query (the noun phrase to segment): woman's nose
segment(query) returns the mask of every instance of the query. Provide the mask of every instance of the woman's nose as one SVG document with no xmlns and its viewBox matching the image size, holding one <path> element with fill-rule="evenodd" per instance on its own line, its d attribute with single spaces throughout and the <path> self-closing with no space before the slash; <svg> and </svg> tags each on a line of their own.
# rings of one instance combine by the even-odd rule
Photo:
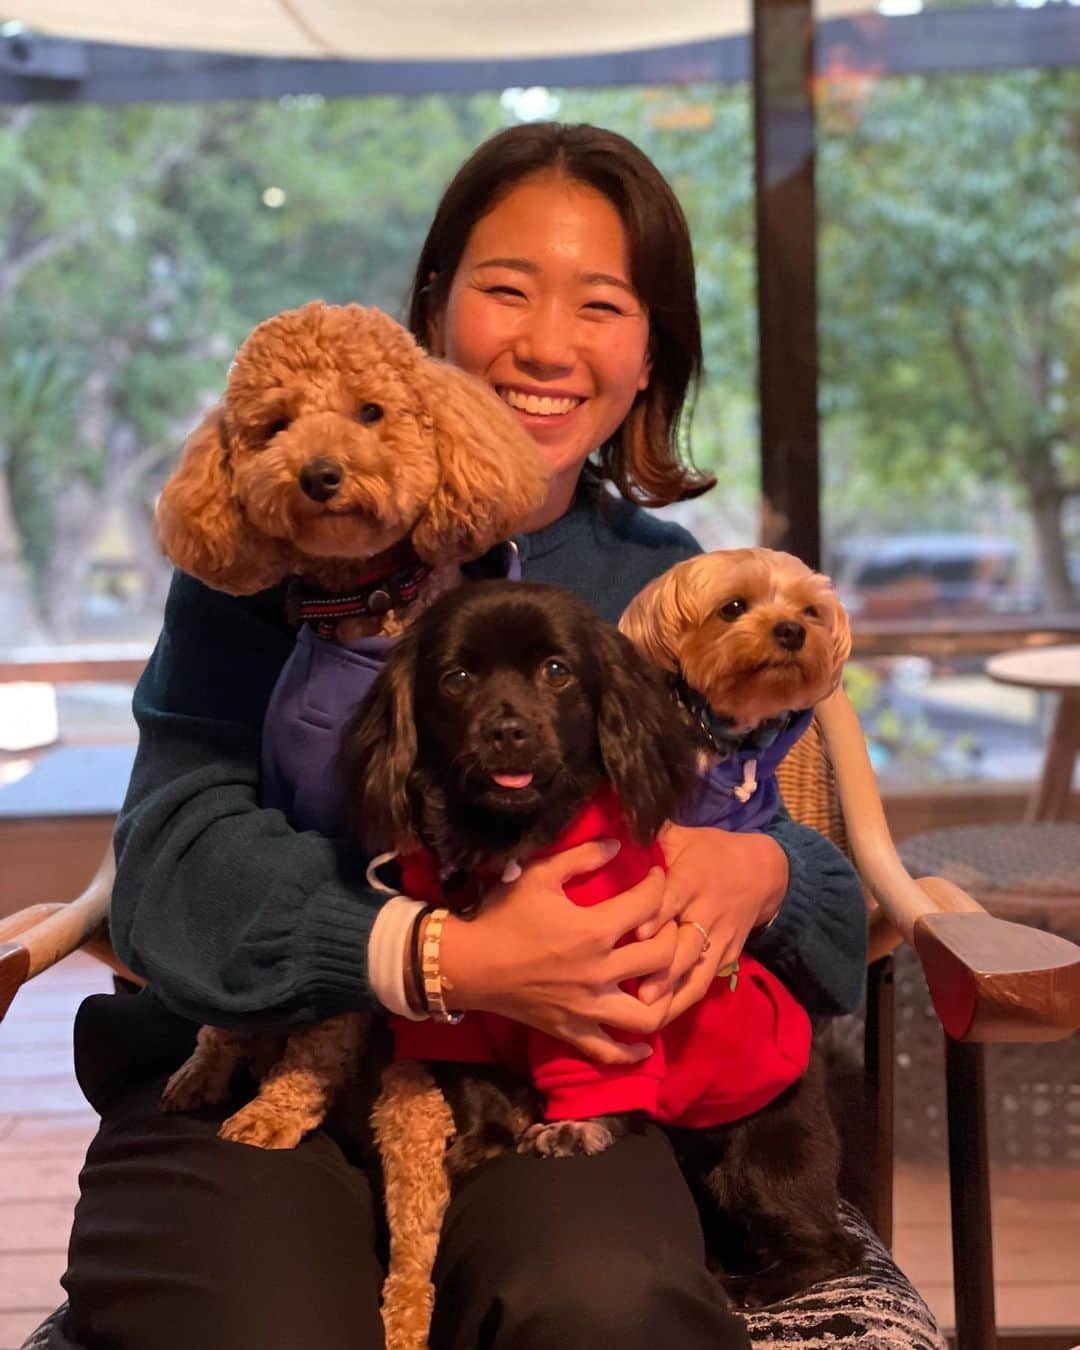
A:
<svg viewBox="0 0 1080 1350">
<path fill-rule="evenodd" d="M 560 307 L 545 305 L 536 308 L 529 313 L 518 332 L 515 347 L 515 356 L 520 365 L 548 370 L 572 368 L 576 358 L 573 318 Z"/>
</svg>

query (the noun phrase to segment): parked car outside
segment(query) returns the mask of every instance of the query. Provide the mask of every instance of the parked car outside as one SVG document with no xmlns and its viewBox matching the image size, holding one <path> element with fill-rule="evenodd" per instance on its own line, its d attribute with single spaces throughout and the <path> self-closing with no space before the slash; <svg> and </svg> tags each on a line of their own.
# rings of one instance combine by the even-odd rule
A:
<svg viewBox="0 0 1080 1350">
<path fill-rule="evenodd" d="M 852 615 L 869 620 L 979 616 L 1034 610 L 1037 606 L 1033 590 L 1018 580 L 1019 550 L 1014 542 L 1004 537 L 972 533 L 933 533 L 929 532 L 880 537 L 858 537 L 833 544 L 829 569 L 842 600 Z"/>
</svg>

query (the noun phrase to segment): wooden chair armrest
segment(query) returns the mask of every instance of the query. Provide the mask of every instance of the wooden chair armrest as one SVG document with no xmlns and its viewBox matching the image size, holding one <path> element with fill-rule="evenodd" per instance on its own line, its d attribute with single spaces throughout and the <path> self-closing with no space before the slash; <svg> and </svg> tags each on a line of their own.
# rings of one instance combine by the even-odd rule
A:
<svg viewBox="0 0 1080 1350">
<path fill-rule="evenodd" d="M 5 1014 L 19 988 L 28 980 L 80 948 L 88 950 L 124 977 L 141 983 L 114 954 L 108 938 L 107 921 L 114 871 L 111 846 L 97 871 L 84 891 L 72 902 L 34 905 L 0 921 L 0 1019 Z"/>
<path fill-rule="evenodd" d="M 1066 1038 L 1080 1026 L 1080 947 L 1064 938 L 1028 926 L 997 919 L 958 886 L 940 877 L 911 878 L 893 844 L 858 718 L 842 690 L 818 706 L 819 724 L 834 774 L 851 849 L 863 881 L 877 902 L 870 914 L 871 958 L 886 954 L 903 940 L 912 945 L 920 957 L 936 1011 L 946 1032 L 957 1041 L 1040 1041 Z"/>
<path fill-rule="evenodd" d="M 877 919 L 871 910 L 872 928 L 890 922 L 903 940 L 914 946 L 915 922 L 924 915 L 938 913 L 943 908 L 985 913 L 977 901 L 949 883 L 932 878 L 930 887 L 916 881 L 908 874 L 893 844 L 862 730 L 855 711 L 843 690 L 839 690 L 817 706 L 817 715 L 826 750 L 833 769 L 849 842 L 861 879 L 873 896 L 882 915 Z"/>
</svg>

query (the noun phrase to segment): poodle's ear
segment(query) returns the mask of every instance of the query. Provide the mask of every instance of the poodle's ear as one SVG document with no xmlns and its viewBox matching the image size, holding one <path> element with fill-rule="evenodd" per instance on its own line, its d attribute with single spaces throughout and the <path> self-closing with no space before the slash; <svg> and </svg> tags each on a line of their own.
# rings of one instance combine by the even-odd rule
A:
<svg viewBox="0 0 1080 1350">
<path fill-rule="evenodd" d="M 228 462 L 223 410 L 220 405 L 210 411 L 185 443 L 180 463 L 162 491 L 156 507 L 156 523 L 161 544 L 169 559 L 180 569 L 215 588 L 236 594 L 251 594 L 276 584 L 289 570 L 285 552 L 280 544 L 257 534 L 244 515 L 234 495 Z"/>
<path fill-rule="evenodd" d="M 536 445 L 491 388 L 444 361 L 425 356 L 417 376 L 425 383 L 426 409 L 432 423 L 440 474 L 439 486 L 413 532 L 413 546 L 425 560 L 476 558 L 509 535 L 545 501 L 549 471 Z"/>
<path fill-rule="evenodd" d="M 345 729 L 338 761 L 345 790 L 345 819 L 349 828 L 370 855 L 407 846 L 414 835 L 408 788 L 418 753 L 414 716 L 414 697 L 417 644 L 411 629 L 406 632 L 395 646 L 386 663 Z"/>
<path fill-rule="evenodd" d="M 671 696 L 664 676 L 647 662 L 627 638 L 605 624 L 595 649 L 604 671 L 604 687 L 598 723 L 600 749 L 606 772 L 627 814 L 635 837 L 644 842 L 651 840 L 693 786 L 696 778 L 696 751 L 688 729 Z"/>
</svg>

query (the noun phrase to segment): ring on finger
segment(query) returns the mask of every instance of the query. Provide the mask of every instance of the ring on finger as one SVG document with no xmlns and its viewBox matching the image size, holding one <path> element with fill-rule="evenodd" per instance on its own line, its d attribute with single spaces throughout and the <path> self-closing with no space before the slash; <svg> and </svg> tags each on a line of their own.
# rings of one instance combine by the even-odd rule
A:
<svg viewBox="0 0 1080 1350">
<path fill-rule="evenodd" d="M 703 940 L 703 944 L 699 958 L 704 955 L 710 950 L 711 944 L 711 940 L 707 929 L 701 924 L 692 920 L 682 920 L 684 924 L 694 927 L 701 935 Z"/>
</svg>

